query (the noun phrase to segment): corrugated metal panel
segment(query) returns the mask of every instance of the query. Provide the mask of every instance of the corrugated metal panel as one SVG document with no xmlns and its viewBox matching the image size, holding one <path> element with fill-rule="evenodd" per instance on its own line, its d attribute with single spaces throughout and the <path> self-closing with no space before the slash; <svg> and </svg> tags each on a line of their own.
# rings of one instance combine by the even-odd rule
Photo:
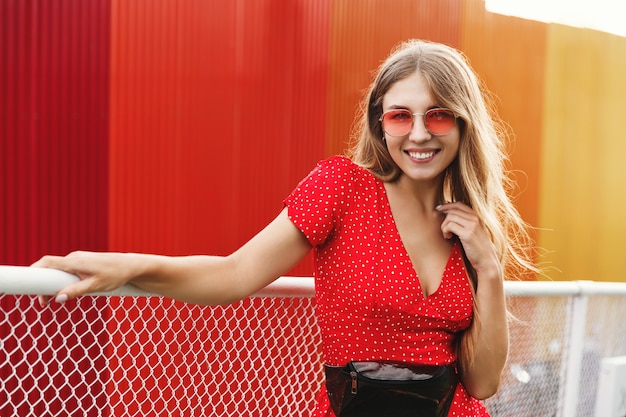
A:
<svg viewBox="0 0 626 417">
<path fill-rule="evenodd" d="M 512 191 L 519 194 L 515 204 L 525 220 L 534 225 L 538 225 L 538 198 L 540 177 L 540 147 L 542 126 L 546 40 L 546 27 L 544 23 L 486 12 L 482 1 L 467 1 L 465 5 L 463 19 L 463 35 L 461 48 L 471 60 L 472 65 L 493 95 L 494 104 L 499 115 L 510 128 L 510 168 L 517 170 L 518 189 Z"/>
<path fill-rule="evenodd" d="M 540 205 L 541 225 L 547 229 L 540 232 L 540 244 L 550 250 L 546 260 L 559 269 L 550 272 L 553 279 L 625 281 L 626 259 L 623 254 L 623 241 L 626 230 L 626 171 L 624 167 L 626 144 L 623 125 L 626 112 L 626 38 L 590 30 L 551 25 L 548 37 L 543 139 L 541 145 L 543 154 Z"/>
<path fill-rule="evenodd" d="M 111 249 L 176 254 L 204 253 L 225 254 L 236 249 L 259 230 L 282 209 L 282 200 L 323 155 L 325 135 L 329 15 L 329 1 L 240 0 L 231 2 L 184 1 L 120 1 L 112 4 L 110 235 Z M 109 360 L 113 383 L 108 389 L 112 404 L 126 405 L 144 415 L 153 412 L 134 400 L 132 393 L 141 388 L 141 379 L 127 381 L 122 373 L 129 358 L 122 341 L 126 334 L 116 327 L 108 329 L 116 348 Z M 173 355 L 166 371 L 173 386 L 179 368 L 194 360 L 186 351 Z M 301 265 L 301 273 L 312 274 L 311 263 Z M 148 352 L 140 361 L 160 360 Z M 113 414 L 125 414 L 130 410 L 114 409 Z M 137 328 L 133 331 L 141 338 L 143 329 Z M 175 410 L 175 402 L 163 407 Z M 190 341 L 178 340 L 185 347 Z M 206 410 L 218 415 L 220 410 Z M 257 398 L 260 403 L 269 399 Z"/>
<path fill-rule="evenodd" d="M 240 1 L 233 2 L 114 2 L 113 11 L 111 157 L 111 245 L 115 249 L 181 253 L 197 252 L 223 254 L 235 249 L 267 223 L 281 208 L 281 200 L 323 155 L 324 146 L 329 2 Z"/>
<path fill-rule="evenodd" d="M 45 253 L 64 253 L 77 248 L 106 249 L 108 139 L 108 47 L 109 39 L 107 1 L 81 2 L 3 1 L 2 82 L 2 148 L 1 162 L 3 167 L 1 199 L 3 234 L 0 256 L 4 262 L 26 265 Z"/>
<path fill-rule="evenodd" d="M 63 254 L 76 249 L 107 249 L 108 92 L 109 10 L 107 0 L 73 1 L 4 0 L 0 4 L 0 228 L 0 263 L 22 265 L 31 263 L 45 253 Z M 89 365 L 98 364 L 98 369 L 103 369 L 105 359 L 100 348 L 108 341 L 63 341 L 70 344 L 58 343 L 48 327 L 48 314 L 27 318 L 28 326 L 19 327 L 8 342 L 35 343 L 26 350 L 4 345 L 2 350 L 11 356 L 12 368 L 0 370 L 5 392 L 13 392 L 12 387 L 19 385 L 24 392 L 31 385 L 34 393 L 31 398 L 17 398 L 14 392 L 10 400 L 19 415 L 46 414 L 46 404 L 58 395 L 64 398 L 67 415 L 102 415 L 104 396 L 100 391 L 87 394 L 89 388 L 80 376 L 69 372 L 65 376 L 73 387 L 72 392 L 56 392 L 39 374 L 47 373 L 53 378 L 60 370 L 31 368 L 32 359 L 41 354 L 50 354 L 49 345 L 57 343 L 56 355 L 75 357 L 77 363 L 89 358 Z M 87 312 L 95 335 L 105 315 Z M 65 309 L 54 313 L 60 321 L 73 319 L 62 316 L 83 313 Z M 10 322 L 19 323 L 25 319 L 18 308 L 14 316 L 6 317 Z M 97 389 L 98 373 L 94 373 L 93 387 Z M 13 303 L 11 297 L 3 297 L 2 303 Z"/>
<path fill-rule="evenodd" d="M 372 75 L 394 46 L 403 41 L 413 38 L 419 38 L 442 42 L 457 47 L 460 41 L 460 21 L 462 0 L 433 1 L 429 0 L 406 0 L 389 2 L 385 0 L 338 0 L 333 2 L 331 52 L 328 105 L 327 154 L 343 153 L 347 146 L 354 120 L 357 107 L 372 79 Z"/>
<path fill-rule="evenodd" d="M 485 11 L 483 1 L 472 1 L 465 2 L 463 14 L 463 30 L 461 48 L 471 61 L 472 66 L 492 94 L 494 109 L 508 126 L 511 141 L 509 145 L 510 159 L 509 168 L 516 170 L 517 189 L 512 192 L 520 194 L 515 203 L 523 218 L 532 225 L 538 225 L 538 206 L 537 202 L 540 179 L 540 160 L 539 143 L 541 139 L 542 118 L 543 76 L 545 61 L 546 24 L 507 16 L 493 14 Z M 527 352 L 523 346 L 511 346 L 509 357 L 512 362 L 523 362 Z M 525 309 L 519 309 L 521 315 L 518 319 L 529 322 L 533 320 L 535 300 L 528 300 Z M 529 328 L 519 329 L 523 339 L 531 340 L 540 337 L 541 329 Z M 535 279 L 534 274 L 527 277 L 507 277 L 511 279 Z"/>
</svg>

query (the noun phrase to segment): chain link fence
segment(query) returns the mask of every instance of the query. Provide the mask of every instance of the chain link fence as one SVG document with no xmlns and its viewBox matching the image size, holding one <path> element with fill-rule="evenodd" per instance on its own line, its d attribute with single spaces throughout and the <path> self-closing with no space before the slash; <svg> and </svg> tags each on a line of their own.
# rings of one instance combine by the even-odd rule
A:
<svg viewBox="0 0 626 417">
<path fill-rule="evenodd" d="M 151 296 L 93 296 L 41 308 L 34 296 L 1 294 L 0 343 L 0 417 L 47 416 L 309 416 L 323 380 L 319 331 L 314 316 L 314 300 L 311 289 L 309 295 L 283 293 L 256 296 L 230 306 L 202 307 Z M 510 354 L 499 393 L 485 402 L 493 417 L 568 417 L 563 406 L 575 394 L 574 413 L 577 417 L 594 416 L 600 361 L 604 357 L 626 355 L 626 289 L 622 295 L 592 295 L 584 305 L 584 321 L 574 321 L 577 295 L 508 295 L 508 303 L 512 313 Z M 582 341 L 572 338 L 577 329 L 581 330 Z M 580 370 L 571 364 L 579 354 Z M 572 378 L 576 383 L 576 390 L 571 387 Z"/>
<path fill-rule="evenodd" d="M 497 395 L 486 401 L 492 417 L 564 417 L 569 416 L 594 417 L 601 358 L 626 355 L 626 295 L 616 296 L 591 296 L 588 300 L 586 320 L 579 322 L 573 321 L 575 299 L 570 296 L 509 297 L 509 308 L 515 317 L 510 325 L 511 339 L 511 348 L 501 387 Z M 573 341 L 572 334 L 576 326 L 582 326 L 582 340 Z M 571 364 L 572 357 L 578 357 L 579 373 Z M 575 383 L 574 393 L 568 397 L 566 386 Z M 567 412 L 565 402 L 577 402 L 569 405 L 574 412 Z"/>
</svg>

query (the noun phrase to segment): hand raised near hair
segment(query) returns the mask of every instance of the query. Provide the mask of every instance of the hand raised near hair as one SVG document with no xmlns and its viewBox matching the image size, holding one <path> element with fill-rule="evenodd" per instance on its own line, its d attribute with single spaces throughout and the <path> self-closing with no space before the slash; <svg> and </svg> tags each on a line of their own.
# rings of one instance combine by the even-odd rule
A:
<svg viewBox="0 0 626 417">
<path fill-rule="evenodd" d="M 503 279 L 502 269 L 494 247 L 481 221 L 471 208 L 465 204 L 460 202 L 441 204 L 435 209 L 445 215 L 441 228 L 443 234 L 446 239 L 450 239 L 455 235 L 459 238 L 467 258 L 479 276 L 484 272 L 492 273 Z"/>
<path fill-rule="evenodd" d="M 69 285 L 59 291 L 55 296 L 55 300 L 61 303 L 88 293 L 105 292 L 113 290 L 125 284 L 136 275 L 141 263 L 140 257 L 131 254 L 83 252 L 71 252 L 66 257 L 54 256 L 45 256 L 30 266 L 57 269 L 76 275 L 80 280 Z M 40 305 L 46 305 L 49 301 L 47 296 L 43 295 L 39 297 Z"/>
</svg>

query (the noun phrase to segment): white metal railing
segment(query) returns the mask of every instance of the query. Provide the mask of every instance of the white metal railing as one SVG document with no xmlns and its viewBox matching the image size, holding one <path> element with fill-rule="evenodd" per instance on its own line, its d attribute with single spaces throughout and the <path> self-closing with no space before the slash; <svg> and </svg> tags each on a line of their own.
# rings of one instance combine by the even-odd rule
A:
<svg viewBox="0 0 626 417">
<path fill-rule="evenodd" d="M 17 266 L 0 266 L 0 294 L 17 295 L 48 295 L 55 294 L 64 287 L 78 280 L 75 275 L 54 269 Z M 313 277 L 281 277 L 280 278 L 254 295 L 256 297 L 305 298 L 314 298 L 314 288 Z M 87 294 L 91 296 L 156 296 L 130 284 L 109 292 Z"/>
<path fill-rule="evenodd" d="M 555 411 L 559 417 L 584 417 L 578 414 L 582 367 L 585 351 L 585 340 L 590 297 L 626 297 L 626 283 L 581 281 L 553 282 L 544 281 L 536 282 L 516 282 L 506 281 L 505 286 L 507 297 L 568 297 L 566 320 L 562 324 L 565 329 L 564 344 L 568 350 L 561 356 L 558 403 Z M 0 266 L 0 294 L 11 295 L 26 295 L 53 294 L 78 278 L 73 275 L 58 270 L 12 266 Z M 257 293 L 252 297 L 269 298 L 314 298 L 314 282 L 312 277 L 282 277 Z M 134 297 L 155 296 L 131 285 L 126 285 L 115 291 L 90 295 L 97 296 L 129 296 Z"/>
<path fill-rule="evenodd" d="M 626 296 L 626 282 L 566 281 L 505 281 L 504 286 L 506 294 L 512 297 L 589 296 L 599 295 L 608 296 Z M 76 276 L 59 270 L 44 268 L 33 268 L 21 266 L 8 266 L 0 265 L 0 294 L 24 295 L 53 294 L 65 286 L 79 280 Z M 289 277 L 285 276 L 278 279 L 254 295 L 256 297 L 279 297 L 308 298 L 316 296 L 312 277 Z M 151 296 L 155 295 L 131 285 L 126 285 L 112 292 L 89 294 L 95 296 Z"/>
<path fill-rule="evenodd" d="M 59 270 L 18 266 L 0 266 L 0 294 L 23 295 L 54 294 L 65 286 L 78 280 L 76 276 Z M 564 281 L 505 281 L 505 291 L 508 296 L 523 297 L 550 296 L 626 296 L 626 282 Z M 314 283 L 312 277 L 293 277 L 285 276 L 280 278 L 254 295 L 255 297 L 307 298 L 314 297 Z M 155 295 L 131 285 L 126 285 L 112 292 L 89 294 L 93 296 L 151 296 Z"/>
</svg>

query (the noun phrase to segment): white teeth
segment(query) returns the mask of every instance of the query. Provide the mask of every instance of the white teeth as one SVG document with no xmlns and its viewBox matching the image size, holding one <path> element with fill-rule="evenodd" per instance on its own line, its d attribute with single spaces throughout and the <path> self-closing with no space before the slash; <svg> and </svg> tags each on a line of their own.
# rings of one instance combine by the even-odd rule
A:
<svg viewBox="0 0 626 417">
<path fill-rule="evenodd" d="M 431 152 L 408 152 L 409 156 L 414 159 L 420 159 L 422 160 L 431 158 L 435 153 L 434 151 L 429 151 Z"/>
</svg>

